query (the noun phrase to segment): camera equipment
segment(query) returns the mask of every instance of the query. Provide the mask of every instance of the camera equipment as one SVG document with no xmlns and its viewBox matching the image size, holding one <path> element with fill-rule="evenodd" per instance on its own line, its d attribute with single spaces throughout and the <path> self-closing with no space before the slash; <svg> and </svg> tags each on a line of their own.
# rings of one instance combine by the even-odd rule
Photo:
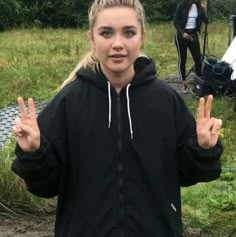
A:
<svg viewBox="0 0 236 237">
<path fill-rule="evenodd" d="M 209 57 L 205 56 L 205 42 L 203 50 L 202 71 L 202 77 L 195 76 L 194 81 L 194 85 L 193 92 L 199 96 L 203 96 L 208 94 L 223 95 L 236 95 L 236 53 L 235 55 L 236 49 L 236 36 L 235 38 L 236 32 L 236 0 L 231 0 L 231 10 L 233 14 L 230 15 L 230 20 L 229 43 L 230 45 L 221 60 L 213 57 Z"/>
<path fill-rule="evenodd" d="M 202 72 L 202 76 L 201 78 L 197 76 L 194 79 L 195 84 L 193 90 L 198 96 L 203 96 L 208 94 L 221 95 L 228 95 L 232 93 L 236 85 L 235 80 L 231 80 L 231 78 L 233 71 L 232 65 L 228 63 L 225 61 L 218 60 L 217 58 L 211 57 L 206 57 L 203 61 Z"/>
</svg>

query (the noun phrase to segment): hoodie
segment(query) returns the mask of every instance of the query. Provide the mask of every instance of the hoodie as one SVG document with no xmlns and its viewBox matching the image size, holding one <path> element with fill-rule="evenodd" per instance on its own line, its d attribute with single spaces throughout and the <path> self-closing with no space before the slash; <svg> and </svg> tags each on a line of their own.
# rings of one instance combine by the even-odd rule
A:
<svg viewBox="0 0 236 237">
<path fill-rule="evenodd" d="M 219 141 L 214 148 L 206 150 L 199 147 L 196 140 L 195 121 L 179 94 L 164 82 L 156 79 L 156 74 L 154 62 L 146 58 L 138 58 L 134 65 L 136 73 L 132 81 L 117 94 L 102 72 L 86 68 L 81 69 L 77 74 L 77 79 L 65 86 L 38 116 L 38 123 L 41 133 L 41 141 L 40 148 L 35 152 L 31 153 L 23 152 L 17 144 L 16 149 L 16 158 L 12 165 L 13 171 L 25 180 L 28 190 L 37 196 L 47 198 L 58 196 L 55 230 L 55 237 L 178 237 L 182 236 L 181 210 L 180 187 L 213 180 L 219 177 L 221 170 L 219 158 L 222 152 L 222 147 Z"/>
</svg>

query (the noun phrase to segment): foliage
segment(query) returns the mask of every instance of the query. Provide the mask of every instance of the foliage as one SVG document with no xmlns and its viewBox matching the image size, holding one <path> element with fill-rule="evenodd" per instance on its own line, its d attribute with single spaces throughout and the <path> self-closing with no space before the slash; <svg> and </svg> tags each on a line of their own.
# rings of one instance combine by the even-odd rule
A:
<svg viewBox="0 0 236 237">
<path fill-rule="evenodd" d="M 147 21 L 150 22 L 165 21 L 173 19 L 175 9 L 177 5 L 178 1 L 176 0 L 154 1 L 156 0 L 145 0 L 141 1 L 143 4 L 146 14 Z"/>
<path fill-rule="evenodd" d="M 0 31 L 2 31 L 8 28 L 10 28 L 16 25 L 18 22 L 21 11 L 21 7 L 18 1 L 16 0 L 1 0 L 0 5 Z"/>
<path fill-rule="evenodd" d="M 0 208 L 0 212 L 3 212 L 7 210 L 7 206 L 12 206 L 10 207 L 18 206 L 22 206 L 25 204 L 32 207 L 35 205 L 36 201 L 37 198 L 35 198 L 27 192 L 24 182 L 10 171 L 13 158 L 14 157 L 13 140 L 10 139 L 8 143 L 4 146 L 4 148 L 0 150 L 0 172 L 1 176 L 0 183 L 0 191 L 1 189 L 0 197 L 1 203 Z"/>
<path fill-rule="evenodd" d="M 215 181 L 208 183 L 204 183 L 198 184 L 192 187 L 182 189 L 183 217 L 184 224 L 188 226 L 201 228 L 204 232 L 216 237 L 219 236 L 234 236 L 232 234 L 236 232 L 236 219 L 234 218 L 236 211 L 236 173 L 227 172 L 223 172 L 219 181 Z"/>
<path fill-rule="evenodd" d="M 234 0 L 223 0 L 225 1 L 219 0 L 210 0 L 212 1 L 207 0 L 209 1 L 209 7 L 208 5 L 209 11 L 209 15 L 211 20 L 218 20 L 224 18 L 230 19 L 229 18 L 229 17 L 231 13 L 231 6 L 233 1 L 236 1 Z"/>
<path fill-rule="evenodd" d="M 45 0 L 47 1 L 39 0 L 1 0 L 0 5 L 0 30 L 17 26 L 29 27 L 33 26 L 40 27 L 81 27 L 87 24 L 88 21 L 87 16 L 87 12 L 92 0 L 87 1 L 81 0 Z M 179 1 L 177 0 L 162 0 L 158 1 L 152 0 L 141 0 L 145 9 L 148 22 L 169 21 L 173 19 L 176 7 Z M 228 19 L 232 10 L 232 2 L 235 0 L 224 0 L 226 1 L 218 0 L 208 0 L 209 4 L 209 15 L 211 20 L 218 20 L 224 18 Z"/>
</svg>

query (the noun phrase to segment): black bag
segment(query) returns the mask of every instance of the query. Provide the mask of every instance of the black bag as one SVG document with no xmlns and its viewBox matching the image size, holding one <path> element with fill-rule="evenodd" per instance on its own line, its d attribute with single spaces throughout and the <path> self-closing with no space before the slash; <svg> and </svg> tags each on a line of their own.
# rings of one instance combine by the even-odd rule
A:
<svg viewBox="0 0 236 237">
<path fill-rule="evenodd" d="M 215 94 L 227 94 L 229 89 L 231 85 L 231 78 L 233 71 L 233 70 L 232 66 L 228 63 L 224 61 L 217 60 L 216 58 L 206 58 L 203 60 L 202 69 L 202 75 L 208 83 Z"/>
<path fill-rule="evenodd" d="M 202 77 L 198 77 L 197 74 L 194 78 L 194 80 L 193 91 L 196 95 L 201 97 L 202 96 L 208 95 L 213 93 L 211 86 L 208 81 L 204 78 Z"/>
<path fill-rule="evenodd" d="M 232 80 L 230 80 L 230 86 L 229 86 L 227 95 L 234 96 L 236 97 L 236 79 Z"/>
</svg>

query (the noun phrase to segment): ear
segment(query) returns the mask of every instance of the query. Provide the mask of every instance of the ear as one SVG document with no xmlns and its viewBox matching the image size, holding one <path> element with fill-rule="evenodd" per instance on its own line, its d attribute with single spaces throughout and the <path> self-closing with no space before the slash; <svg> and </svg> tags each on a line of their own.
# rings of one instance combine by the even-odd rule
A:
<svg viewBox="0 0 236 237">
<path fill-rule="evenodd" d="M 146 37 L 146 34 L 147 33 L 143 32 L 141 38 L 141 48 L 145 47 L 144 46 L 144 42 Z"/>
<path fill-rule="evenodd" d="M 89 39 L 92 46 L 94 47 L 94 40 L 93 35 L 91 31 L 90 30 L 87 34 Z"/>
</svg>

